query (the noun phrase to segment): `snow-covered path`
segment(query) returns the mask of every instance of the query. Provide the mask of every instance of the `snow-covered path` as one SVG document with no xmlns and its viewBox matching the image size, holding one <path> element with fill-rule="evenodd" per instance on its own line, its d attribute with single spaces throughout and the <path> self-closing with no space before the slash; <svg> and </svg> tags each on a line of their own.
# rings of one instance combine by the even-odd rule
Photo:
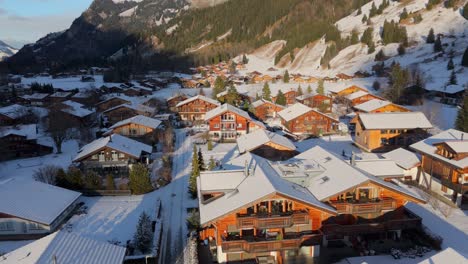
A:
<svg viewBox="0 0 468 264">
<path fill-rule="evenodd" d="M 164 188 L 169 188 L 169 192 L 165 197 L 170 200 L 164 202 L 162 209 L 162 213 L 164 221 L 163 224 L 164 229 L 162 237 L 160 258 L 158 263 L 175 263 L 178 257 L 182 254 L 186 244 L 186 236 L 188 231 L 186 226 L 187 208 L 193 207 L 197 205 L 196 200 L 192 200 L 188 192 L 188 184 L 190 169 L 190 161 L 192 154 L 192 141 L 190 137 L 187 137 L 184 130 L 176 130 L 176 150 L 173 156 L 173 178 L 171 183 Z"/>
</svg>

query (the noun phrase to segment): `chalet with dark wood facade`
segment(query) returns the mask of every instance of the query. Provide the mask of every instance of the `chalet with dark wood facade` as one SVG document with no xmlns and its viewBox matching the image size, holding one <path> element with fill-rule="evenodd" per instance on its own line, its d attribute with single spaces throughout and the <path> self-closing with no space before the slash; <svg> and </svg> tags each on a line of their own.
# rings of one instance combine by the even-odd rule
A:
<svg viewBox="0 0 468 264">
<path fill-rule="evenodd" d="M 402 106 L 395 104 L 385 100 L 377 99 L 373 99 L 363 103 L 353 106 L 354 111 L 355 109 L 356 116 L 351 119 L 350 124 L 355 125 L 357 121 L 359 113 L 373 113 L 396 112 L 410 112 L 412 111 Z"/>
<path fill-rule="evenodd" d="M 107 118 L 107 123 L 111 125 L 138 115 L 151 116 L 154 114 L 155 109 L 151 107 L 144 105 L 136 105 L 122 104 L 109 109 L 103 112 L 103 116 Z"/>
<path fill-rule="evenodd" d="M 0 127 L 0 145 L 2 146 L 0 149 L 0 160 L 6 160 L 30 157 L 34 157 L 48 154 L 52 153 L 53 149 L 52 147 L 43 145 L 37 143 L 37 139 L 38 135 L 37 130 L 37 124 L 27 124 L 29 125 L 7 126 Z"/>
<path fill-rule="evenodd" d="M 357 92 L 347 95 L 345 98 L 350 106 L 355 106 L 366 102 L 372 100 L 376 99 L 383 100 L 383 98 L 377 96 L 363 91 L 357 91 Z"/>
<path fill-rule="evenodd" d="M 188 99 L 189 97 L 186 95 L 182 93 L 177 93 L 179 94 L 174 95 L 166 100 L 167 104 L 169 110 L 173 112 L 176 112 L 177 108 L 176 109 L 177 104 L 183 101 Z"/>
<path fill-rule="evenodd" d="M 291 105 L 295 103 L 296 103 L 297 91 L 293 89 L 290 90 L 283 93 L 286 99 L 286 105 Z M 275 102 L 276 102 L 277 97 L 275 95 L 273 98 L 272 96 L 272 101 Z"/>
<path fill-rule="evenodd" d="M 162 121 L 141 115 L 139 115 L 128 119 L 118 122 L 110 127 L 108 132 L 104 133 L 104 135 L 119 134 L 123 136 L 139 140 L 149 144 L 154 144 L 156 138 L 156 134 L 157 128 L 161 125 Z"/>
<path fill-rule="evenodd" d="M 254 115 L 260 120 L 265 121 L 276 118 L 278 113 L 279 112 L 285 109 L 285 106 L 278 105 L 270 101 L 264 99 L 260 99 L 252 103 L 252 107 Z"/>
<path fill-rule="evenodd" d="M 286 130 L 295 135 L 320 135 L 333 133 L 337 130 L 338 120 L 326 114 L 320 112 L 302 104 L 297 103 L 277 113 L 281 119 L 281 121 L 283 126 Z"/>
<path fill-rule="evenodd" d="M 53 104 L 59 103 L 70 99 L 73 95 L 73 93 L 71 92 L 62 92 L 58 91 L 60 92 L 56 92 L 50 95 L 49 98 L 50 103 Z"/>
<path fill-rule="evenodd" d="M 354 85 L 348 87 L 342 88 L 344 87 L 338 87 L 329 89 L 330 95 L 334 98 L 339 97 L 343 97 L 356 92 L 360 91 L 364 92 L 368 92 L 367 89 Z"/>
<path fill-rule="evenodd" d="M 232 141 L 236 140 L 239 136 L 250 133 L 256 130 L 261 129 L 266 129 L 266 127 L 259 121 L 252 119 L 247 112 L 244 111 L 229 104 L 224 104 L 206 113 L 205 120 L 209 126 L 209 133 L 212 139 L 216 141 Z"/>
<path fill-rule="evenodd" d="M 315 147 L 289 160 L 272 163 L 258 156 L 247 153 L 227 163 L 224 170 L 204 172 L 197 179 L 201 225 L 203 229 L 200 233 L 202 239 L 208 239 L 211 250 L 219 263 L 249 260 L 260 261 L 264 260 L 278 263 L 304 261 L 311 261 L 320 254 L 320 245 L 326 246 L 333 240 L 352 241 L 361 236 L 392 233 L 400 236 L 403 230 L 420 226 L 422 219 L 402 207 L 408 201 L 423 203 L 421 198 L 397 186 L 363 173 L 319 147 Z"/>
<path fill-rule="evenodd" d="M 238 149 L 241 154 L 248 152 L 254 154 L 272 161 L 285 160 L 290 158 L 298 154 L 296 150 L 296 145 L 287 138 L 281 135 L 263 129 L 259 129 L 251 133 L 240 136 L 237 140 L 237 145 Z"/>
<path fill-rule="evenodd" d="M 201 123 L 205 122 L 205 114 L 211 110 L 215 109 L 217 107 L 221 104 L 217 101 L 201 95 L 197 95 L 178 103 L 176 106 L 178 114 L 180 115 L 182 122 L 188 125 L 192 125 L 196 123 Z"/>
<path fill-rule="evenodd" d="M 73 160 L 73 162 L 78 164 L 80 168 L 84 171 L 90 170 L 95 172 L 104 177 L 110 174 L 116 177 L 127 176 L 132 165 L 136 163 L 142 163 L 149 164 L 150 159 L 151 159 L 152 147 L 150 146 L 118 134 L 114 134 L 109 136 L 97 139 L 81 148 L 76 156 Z"/>
<path fill-rule="evenodd" d="M 46 106 L 49 104 L 49 94 L 45 93 L 35 93 L 33 94 L 23 95 L 18 99 L 21 104 L 41 107 Z"/>
<path fill-rule="evenodd" d="M 297 102 L 298 102 L 312 108 L 318 109 L 320 112 L 325 113 L 331 113 L 332 111 L 332 98 L 328 96 L 319 94 L 305 94 L 300 96 L 296 97 Z"/>
<path fill-rule="evenodd" d="M 406 147 L 427 137 L 428 135 L 427 130 L 433 127 L 432 125 L 422 112 L 395 112 L 393 113 L 362 113 L 358 115 L 358 120 L 356 124 L 355 140 L 355 144 L 366 151 L 373 152 L 379 152 L 392 150 L 401 147 Z"/>
<path fill-rule="evenodd" d="M 117 97 L 113 97 L 108 99 L 107 99 L 100 102 L 95 105 L 97 111 L 99 112 L 103 112 L 114 107 L 124 104 L 131 104 L 131 102 L 127 100 Z"/>
<path fill-rule="evenodd" d="M 416 151 L 422 156 L 421 163 L 422 170 L 424 172 L 418 180 L 418 183 L 439 193 L 443 196 L 448 198 L 464 210 L 468 209 L 468 134 L 454 129 L 450 129 L 411 145 L 411 148 Z"/>
<path fill-rule="evenodd" d="M 25 117 L 30 114 L 30 112 L 28 108 L 24 106 L 16 104 L 15 104 L 3 107 L 0 108 L 0 125 L 13 125 L 21 123 L 21 119 Z"/>
</svg>

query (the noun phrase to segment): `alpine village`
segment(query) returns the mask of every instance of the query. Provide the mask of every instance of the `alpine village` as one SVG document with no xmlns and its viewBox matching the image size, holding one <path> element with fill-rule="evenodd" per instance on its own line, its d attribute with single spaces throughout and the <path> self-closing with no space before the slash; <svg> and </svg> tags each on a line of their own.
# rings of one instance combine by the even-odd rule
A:
<svg viewBox="0 0 468 264">
<path fill-rule="evenodd" d="M 287 264 L 399 264 L 468 264 L 468 50 L 468 0 L 93 0 L 73 1 L 4 1 L 0 2 L 0 52 L 0 264 L 185 264 L 230 263 Z"/>
</svg>

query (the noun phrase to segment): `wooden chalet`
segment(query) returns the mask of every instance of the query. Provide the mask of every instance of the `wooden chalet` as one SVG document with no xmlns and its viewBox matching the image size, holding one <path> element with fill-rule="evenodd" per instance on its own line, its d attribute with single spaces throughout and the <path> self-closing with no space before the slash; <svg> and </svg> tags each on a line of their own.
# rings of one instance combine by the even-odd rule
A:
<svg viewBox="0 0 468 264">
<path fill-rule="evenodd" d="M 389 113 L 362 113 L 358 115 L 358 120 L 356 124 L 355 141 L 356 145 L 366 151 L 373 152 L 379 152 L 392 150 L 399 147 L 406 147 L 428 136 L 427 130 L 433 127 L 432 125 L 422 112 L 391 112 Z"/>
<path fill-rule="evenodd" d="M 112 97 L 110 98 L 97 103 L 95 106 L 97 111 L 99 112 L 103 112 L 114 107 L 124 104 L 131 104 L 131 102 L 127 100 L 117 97 Z"/>
<path fill-rule="evenodd" d="M 418 228 L 421 224 L 421 218 L 402 207 L 407 202 L 425 203 L 420 197 L 400 187 L 364 173 L 319 147 L 315 147 L 289 160 L 272 163 L 258 156 L 247 153 L 228 162 L 221 171 L 202 172 L 197 179 L 202 239 L 208 239 L 210 248 L 219 263 L 252 260 L 260 261 L 264 259 L 277 263 L 303 263 L 319 256 L 321 246 L 327 246 L 333 240 L 352 241 L 360 237 L 393 233 L 399 237 L 405 229 Z"/>
<path fill-rule="evenodd" d="M 285 109 L 285 106 L 278 105 L 270 101 L 264 99 L 260 99 L 252 103 L 252 111 L 254 114 L 259 120 L 266 121 L 273 118 L 273 119 L 277 117 L 277 113 Z"/>
<path fill-rule="evenodd" d="M 142 88 L 130 87 L 132 88 L 125 89 L 123 93 L 124 95 L 132 97 L 141 96 L 153 95 L 152 94 L 152 90 L 147 88 Z"/>
<path fill-rule="evenodd" d="M 103 116 L 107 119 L 107 123 L 111 125 L 138 115 L 151 116 L 154 114 L 155 109 L 151 107 L 144 105 L 136 105 L 122 104 L 109 109 L 103 112 Z"/>
<path fill-rule="evenodd" d="M 315 108 L 319 110 L 320 112 L 325 113 L 331 113 L 332 111 L 332 98 L 328 96 L 319 94 L 305 94 L 300 96 L 296 97 L 297 102 L 298 102 L 307 106 L 311 108 Z"/>
<path fill-rule="evenodd" d="M 83 105 L 90 107 L 94 106 L 99 100 L 99 95 L 97 92 L 93 91 L 90 91 L 86 92 L 79 92 L 73 95 L 70 99 L 70 100 Z"/>
<path fill-rule="evenodd" d="M 279 112 L 278 114 L 281 119 L 282 124 L 285 129 L 291 133 L 295 135 L 317 135 L 330 134 L 336 132 L 339 121 L 336 119 L 326 114 L 320 112 L 302 104 L 297 103 Z"/>
<path fill-rule="evenodd" d="M 104 177 L 110 174 L 116 177 L 123 177 L 128 176 L 129 169 L 133 163 L 140 163 L 149 164 L 151 157 L 152 147 L 150 146 L 118 134 L 114 134 L 109 136 L 97 139 L 94 141 L 84 146 L 79 150 L 77 156 L 72 160 L 85 172 L 89 170 L 97 173 L 101 176 Z"/>
<path fill-rule="evenodd" d="M 240 136 L 237 140 L 237 145 L 238 149 L 241 154 L 248 152 L 254 154 L 272 161 L 286 160 L 298 154 L 296 150 L 296 146 L 287 138 L 281 135 L 263 129 L 259 129 L 251 133 Z"/>
<path fill-rule="evenodd" d="M 234 103 L 239 106 L 244 104 L 246 102 L 250 103 L 252 102 L 252 98 L 248 95 L 243 93 L 238 93 L 238 100 L 235 102 Z M 228 91 L 227 90 L 217 94 L 217 98 L 221 103 L 225 103 L 227 100 L 228 95 Z"/>
<path fill-rule="evenodd" d="M 178 93 L 168 98 L 166 101 L 168 109 L 173 112 L 176 112 L 177 108 L 176 107 L 177 104 L 183 101 L 188 99 L 190 97 L 185 94 L 181 93 Z"/>
<path fill-rule="evenodd" d="M 181 121 L 187 125 L 192 125 L 198 123 L 203 123 L 205 120 L 205 114 L 211 110 L 214 109 L 220 105 L 219 101 L 214 100 L 202 95 L 198 95 L 193 97 L 192 97 L 178 103 L 176 106 L 178 114 L 180 115 Z"/>
<path fill-rule="evenodd" d="M 266 127 L 259 121 L 252 119 L 247 112 L 244 111 L 229 104 L 224 104 L 214 109 L 207 112 L 205 116 L 205 120 L 209 126 L 209 133 L 211 137 L 214 141 L 232 141 L 236 140 L 239 136 L 250 133 L 256 130 L 261 129 L 266 129 Z"/>
<path fill-rule="evenodd" d="M 123 136 L 139 140 L 152 145 L 155 144 L 157 128 L 161 125 L 162 121 L 141 115 L 138 115 L 122 121 L 118 122 L 109 128 L 109 130 L 103 135 L 119 134 Z"/>
<path fill-rule="evenodd" d="M 286 105 L 291 105 L 295 103 L 296 103 L 297 91 L 293 89 L 290 90 L 283 93 L 286 99 Z M 272 101 L 275 102 L 276 102 L 277 97 L 275 95 L 273 98 L 272 96 Z"/>
<path fill-rule="evenodd" d="M 421 166 L 424 173 L 417 179 L 418 183 L 448 198 L 453 202 L 464 210 L 468 210 L 468 134 L 454 129 L 450 129 L 411 145 L 411 148 L 419 153 L 422 157 Z"/>
<path fill-rule="evenodd" d="M 356 116 L 351 119 L 350 123 L 354 128 L 357 121 L 359 113 L 373 113 L 396 112 L 410 112 L 412 111 L 402 106 L 395 104 L 385 100 L 377 99 L 373 99 L 363 103 L 353 106 L 354 111 L 355 109 Z"/>
<path fill-rule="evenodd" d="M 71 122 L 73 122 L 74 126 L 79 127 L 88 127 L 96 121 L 96 117 L 95 112 L 87 108 L 81 104 L 71 100 L 67 100 L 56 105 L 53 107 L 56 107 L 66 114 Z"/>
<path fill-rule="evenodd" d="M 0 125 L 15 125 L 21 123 L 21 120 L 28 115 L 31 114 L 29 109 L 26 107 L 21 105 L 15 104 L 4 107 L 0 107 Z"/>
<path fill-rule="evenodd" d="M 20 103 L 27 105 L 43 107 L 48 105 L 49 103 L 49 94 L 45 93 L 33 93 L 35 94 L 25 95 L 24 95 L 18 98 Z"/>
<path fill-rule="evenodd" d="M 353 85 L 348 87 L 342 88 L 333 88 L 328 90 L 330 90 L 330 94 L 333 98 L 338 97 L 343 97 L 356 92 L 360 91 L 364 92 L 368 92 L 366 89 L 355 85 Z"/>
<path fill-rule="evenodd" d="M 54 93 L 49 96 L 49 100 L 52 105 L 54 104 L 61 103 L 61 102 L 69 100 L 73 95 L 73 93 L 71 92 L 64 92 L 59 91 Z"/>
<path fill-rule="evenodd" d="M 367 92 L 362 91 L 358 91 L 356 92 L 345 96 L 345 98 L 346 100 L 350 106 L 355 106 L 375 99 L 384 100 L 384 99 L 378 96 L 371 94 Z"/>
<path fill-rule="evenodd" d="M 0 127 L 0 145 L 2 146 L 0 149 L 0 160 L 7 160 L 30 157 L 34 157 L 49 154 L 53 152 L 53 148 L 49 146 L 42 145 L 37 143 L 38 134 L 37 131 L 37 124 L 27 124 L 29 125 L 7 126 Z"/>
</svg>

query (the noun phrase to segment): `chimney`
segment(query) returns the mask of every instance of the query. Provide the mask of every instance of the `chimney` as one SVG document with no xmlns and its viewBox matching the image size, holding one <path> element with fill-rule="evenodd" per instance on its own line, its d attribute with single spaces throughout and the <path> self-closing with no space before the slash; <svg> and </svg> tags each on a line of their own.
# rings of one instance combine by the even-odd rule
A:
<svg viewBox="0 0 468 264">
<path fill-rule="evenodd" d="M 350 162 L 352 166 L 355 166 L 356 164 L 355 159 L 356 159 L 354 151 L 353 150 L 351 157 Z"/>
<path fill-rule="evenodd" d="M 109 135 L 109 142 L 112 142 L 112 135 Z"/>
</svg>

